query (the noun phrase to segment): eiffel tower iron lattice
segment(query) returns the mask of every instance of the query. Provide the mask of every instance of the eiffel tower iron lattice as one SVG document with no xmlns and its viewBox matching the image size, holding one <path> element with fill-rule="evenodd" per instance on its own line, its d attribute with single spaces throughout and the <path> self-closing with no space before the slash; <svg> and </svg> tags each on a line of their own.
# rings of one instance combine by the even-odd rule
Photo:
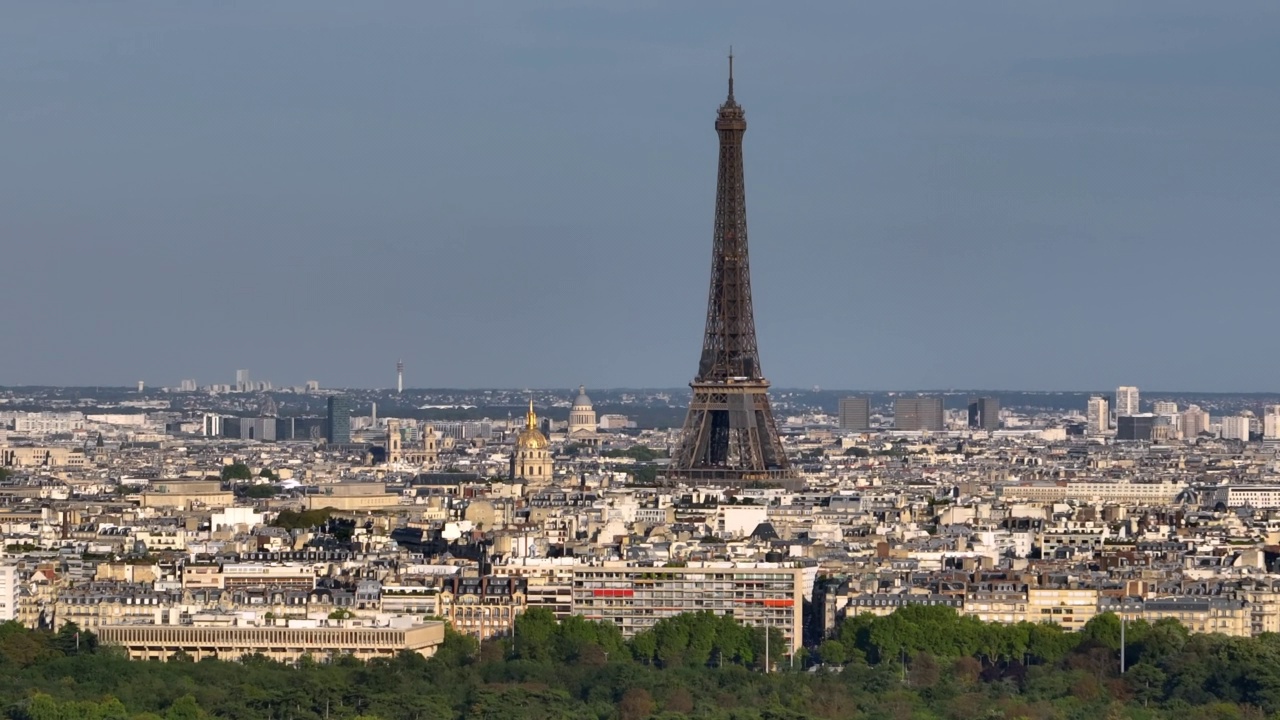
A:
<svg viewBox="0 0 1280 720">
<path fill-rule="evenodd" d="M 769 383 L 761 374 L 750 285 L 742 146 L 746 125 L 744 110 L 734 99 L 732 52 L 729 57 L 728 98 L 719 108 L 715 126 L 720 141 L 710 290 L 704 340 L 697 376 L 691 384 L 692 397 L 678 447 L 667 473 L 668 478 L 723 484 L 799 484 L 781 444 L 767 394 Z"/>
</svg>

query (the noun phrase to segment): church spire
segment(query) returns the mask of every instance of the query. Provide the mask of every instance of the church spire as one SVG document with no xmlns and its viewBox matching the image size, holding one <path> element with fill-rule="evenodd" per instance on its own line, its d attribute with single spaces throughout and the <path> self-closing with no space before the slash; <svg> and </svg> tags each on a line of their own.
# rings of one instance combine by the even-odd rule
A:
<svg viewBox="0 0 1280 720">
<path fill-rule="evenodd" d="M 537 425 L 537 417 L 534 409 L 532 396 L 530 393 L 529 402 L 529 408 L 526 417 L 526 425 L 527 429 L 536 429 Z"/>
</svg>

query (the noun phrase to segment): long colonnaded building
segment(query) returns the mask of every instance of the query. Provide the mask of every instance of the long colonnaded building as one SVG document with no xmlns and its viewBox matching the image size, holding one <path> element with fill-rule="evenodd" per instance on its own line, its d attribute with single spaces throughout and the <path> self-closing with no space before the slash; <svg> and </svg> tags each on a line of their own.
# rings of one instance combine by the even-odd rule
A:
<svg viewBox="0 0 1280 720">
<path fill-rule="evenodd" d="M 362 660 L 394 657 L 405 650 L 430 658 L 444 639 L 444 622 L 429 622 L 403 627 L 324 627 L 205 625 L 166 625 L 162 624 L 114 625 L 100 627 L 97 631 L 101 643 L 122 647 L 130 659 L 166 661 L 181 653 L 197 661 L 208 658 L 238 660 L 246 656 L 259 654 L 278 662 L 296 662 L 306 655 L 318 660 L 346 655 Z"/>
</svg>

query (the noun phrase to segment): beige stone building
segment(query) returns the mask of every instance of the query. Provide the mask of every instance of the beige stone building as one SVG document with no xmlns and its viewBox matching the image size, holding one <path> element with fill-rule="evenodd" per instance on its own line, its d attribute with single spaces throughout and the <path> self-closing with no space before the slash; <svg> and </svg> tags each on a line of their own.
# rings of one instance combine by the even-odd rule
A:
<svg viewBox="0 0 1280 720">
<path fill-rule="evenodd" d="M 398 506 L 401 502 L 401 495 L 387 492 L 384 483 L 351 482 L 323 486 L 320 494 L 306 496 L 307 510 L 318 510 L 328 508 L 341 511 L 366 511 L 386 509 Z"/>
<path fill-rule="evenodd" d="M 188 510 L 195 507 L 212 508 L 226 508 L 235 504 L 234 492 L 223 491 L 221 482 L 217 480 L 164 480 L 154 482 L 147 490 L 141 493 L 141 503 L 143 507 Z"/>
<path fill-rule="evenodd" d="M 387 420 L 387 436 L 386 440 L 387 462 L 394 464 L 401 463 L 423 467 L 434 467 L 438 461 L 438 438 L 433 426 L 429 424 L 424 425 L 421 439 L 416 447 L 405 447 L 403 430 L 400 421 L 396 419 Z"/>
<path fill-rule="evenodd" d="M 0 467 L 50 467 L 83 468 L 87 463 L 87 458 L 83 451 L 77 448 L 26 446 L 0 446 Z"/>
<path fill-rule="evenodd" d="M 123 647 L 132 660 L 167 660 L 182 652 L 198 661 L 207 658 L 237 660 L 247 655 L 260 654 L 279 662 L 295 662 L 306 656 L 321 659 L 347 655 L 363 660 L 393 657 L 404 651 L 415 652 L 425 657 L 430 657 L 444 640 L 444 622 L 430 622 L 402 628 L 388 627 L 341 627 L 239 626 L 228 620 L 222 625 L 111 625 L 97 628 L 99 639 L 104 644 Z"/>
<path fill-rule="evenodd" d="M 585 392 L 585 386 L 580 386 L 570 411 L 567 430 L 567 438 L 570 443 L 595 447 L 600 444 L 600 438 L 598 432 L 597 416 L 594 410 L 592 402 Z"/>
<path fill-rule="evenodd" d="M 1080 629 L 1097 614 L 1098 600 L 1098 589 L 1075 586 L 1052 586 L 1038 587 L 1032 586 L 1027 589 L 1026 619 L 1033 623 L 1052 622 L 1063 626 L 1066 630 L 1075 631 Z"/>
</svg>

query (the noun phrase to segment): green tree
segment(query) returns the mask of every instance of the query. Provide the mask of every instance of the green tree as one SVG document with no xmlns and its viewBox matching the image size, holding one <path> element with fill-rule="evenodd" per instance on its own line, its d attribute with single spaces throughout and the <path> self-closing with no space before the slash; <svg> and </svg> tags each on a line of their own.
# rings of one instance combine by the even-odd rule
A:
<svg viewBox="0 0 1280 720">
<path fill-rule="evenodd" d="M 223 466 L 220 477 L 223 481 L 238 480 L 249 480 L 253 477 L 250 468 L 244 463 L 238 462 Z"/>
<path fill-rule="evenodd" d="M 848 654 L 844 645 L 838 640 L 830 639 L 821 643 L 817 650 L 818 657 L 822 663 L 830 665 L 843 665 L 847 660 Z"/>
<path fill-rule="evenodd" d="M 165 720 L 201 720 L 208 716 L 200 706 L 192 695 L 188 694 L 181 697 L 174 701 L 166 710 L 164 716 Z"/>
<path fill-rule="evenodd" d="M 64 655 L 73 655 L 81 653 L 92 653 L 97 649 L 98 641 L 96 634 L 88 631 L 83 631 L 75 622 L 65 622 L 52 639 L 51 645 Z"/>
<path fill-rule="evenodd" d="M 1118 616 L 1110 611 L 1096 615 L 1090 619 L 1081 630 L 1081 637 L 1083 642 L 1092 642 L 1113 650 L 1118 650 L 1120 646 L 1121 622 Z"/>
<path fill-rule="evenodd" d="M 514 624 L 513 651 L 516 657 L 535 660 L 549 660 L 553 658 L 555 649 L 554 640 L 558 629 L 554 614 L 546 608 L 536 607 L 529 609 L 517 616 Z"/>
</svg>

